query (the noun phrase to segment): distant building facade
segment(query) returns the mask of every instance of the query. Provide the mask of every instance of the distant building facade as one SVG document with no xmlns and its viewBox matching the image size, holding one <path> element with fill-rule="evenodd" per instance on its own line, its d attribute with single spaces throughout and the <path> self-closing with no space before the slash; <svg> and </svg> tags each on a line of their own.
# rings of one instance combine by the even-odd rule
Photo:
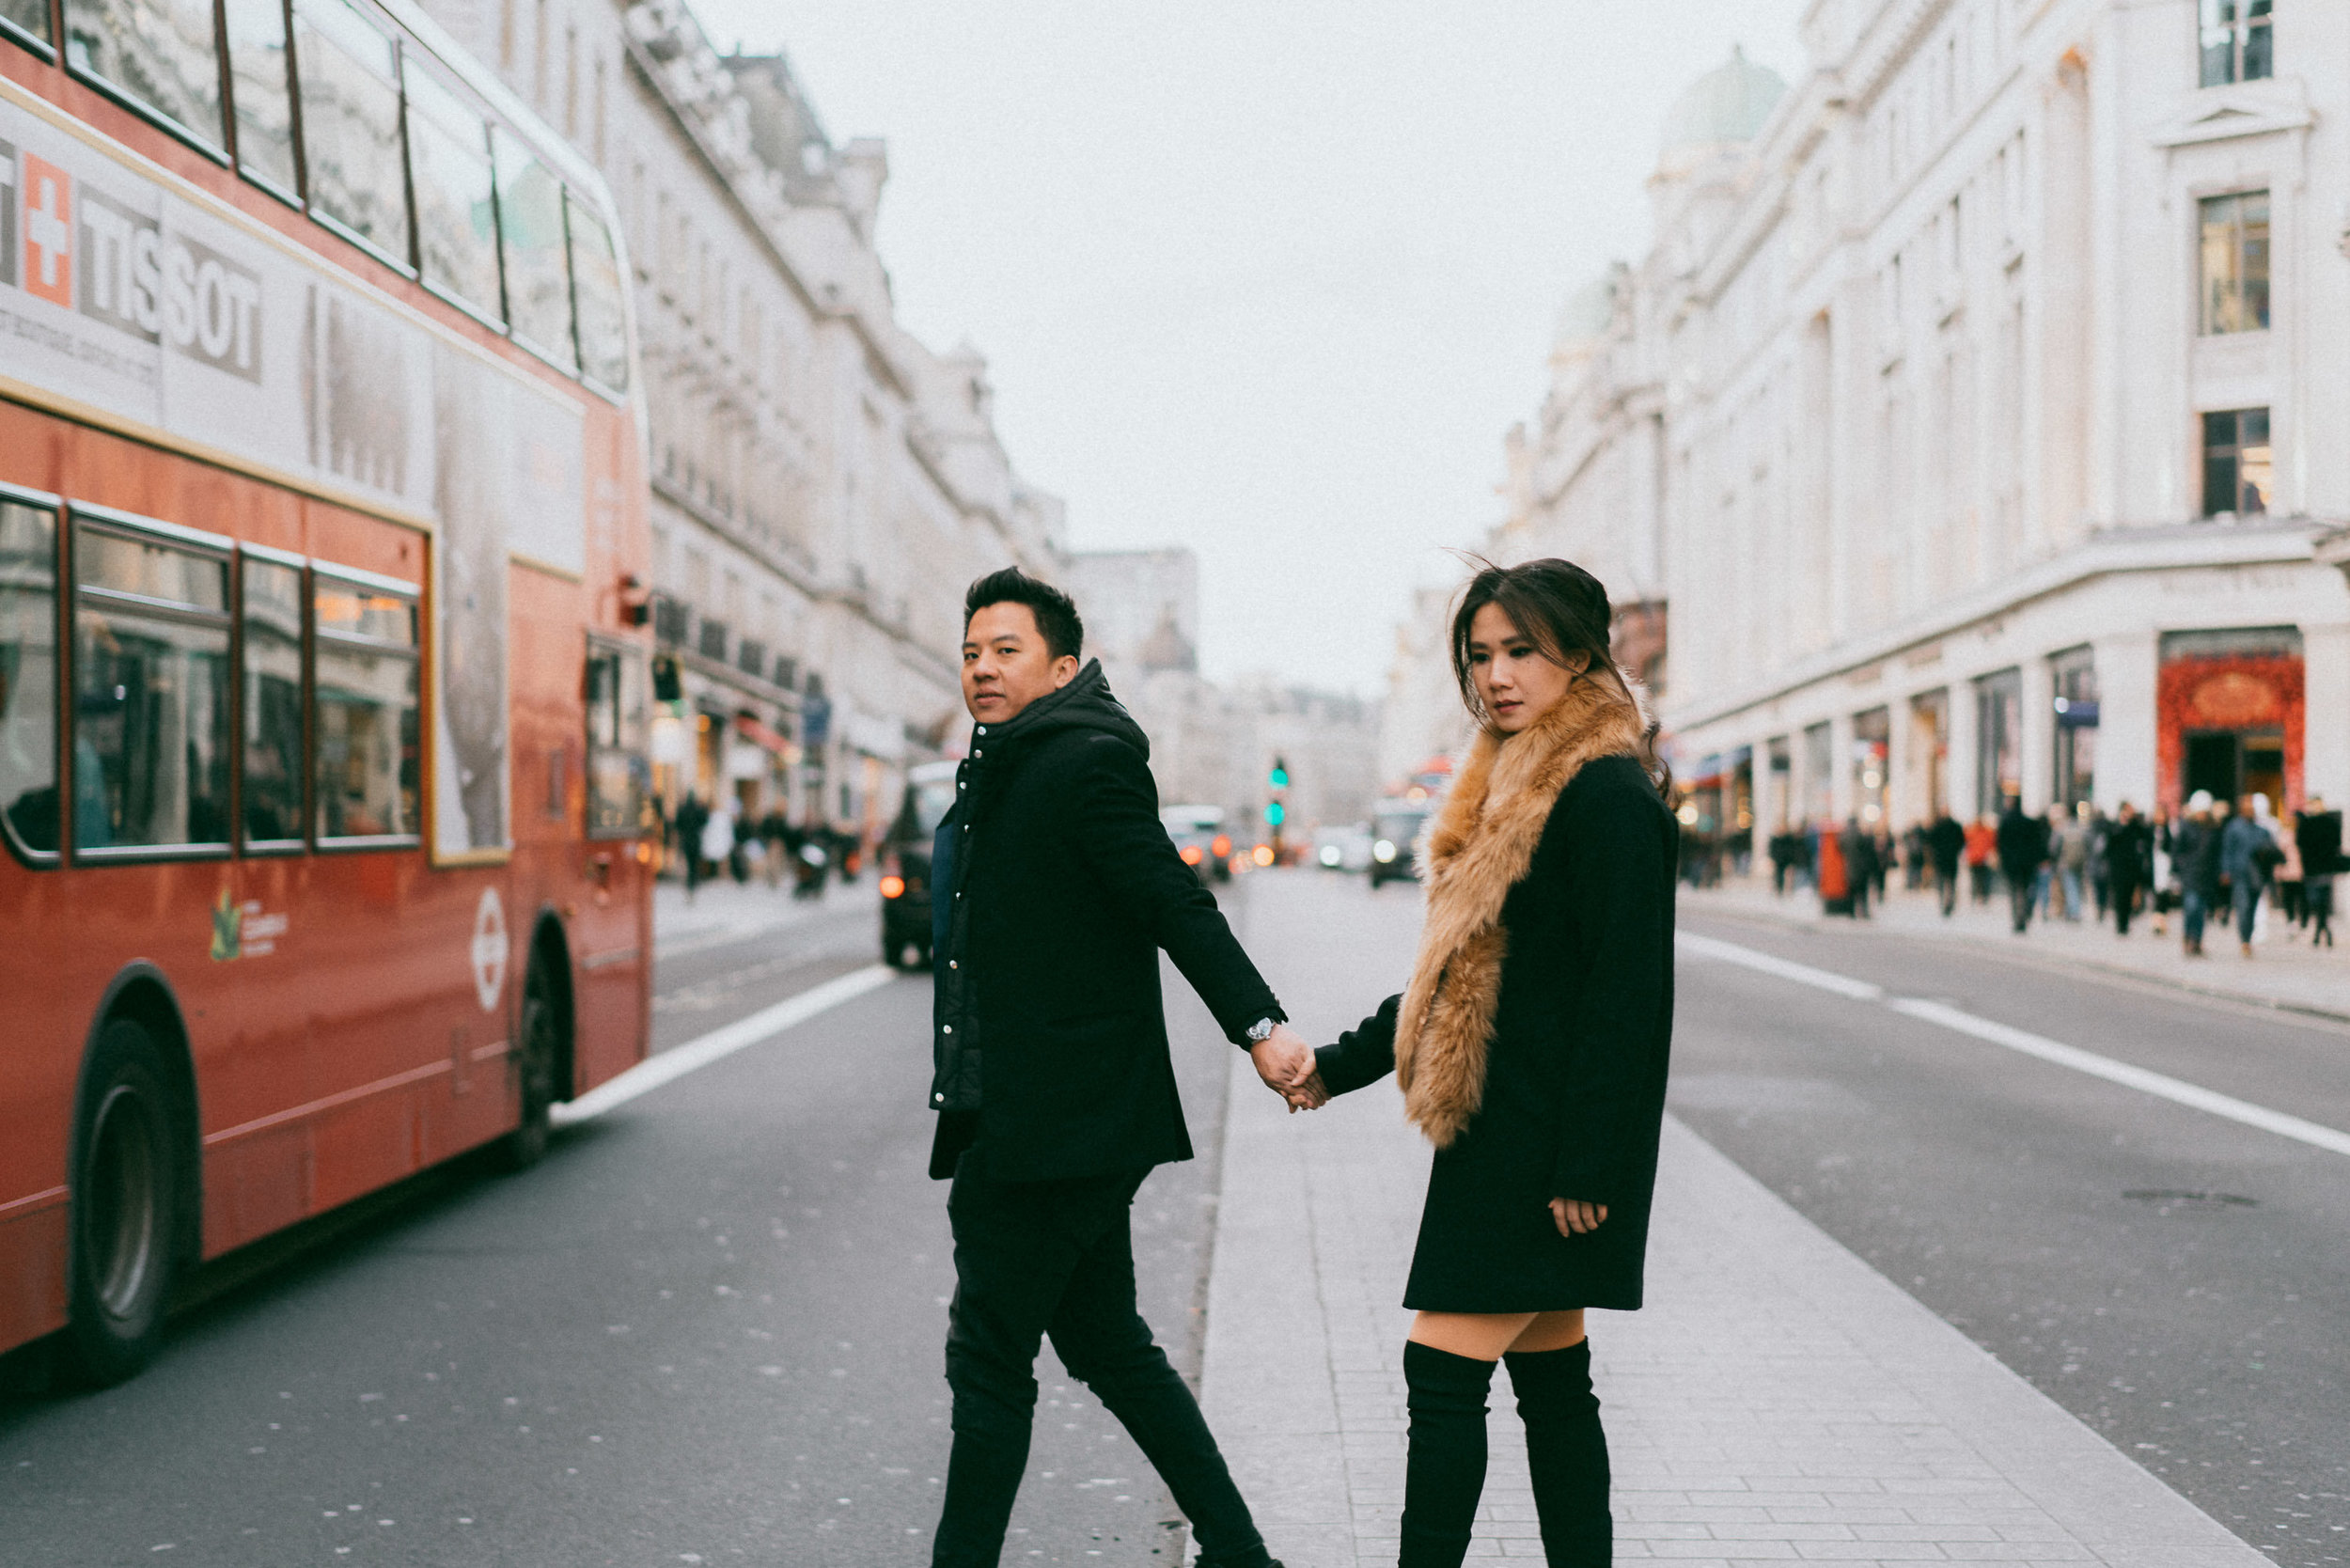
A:
<svg viewBox="0 0 2350 1568">
<path fill-rule="evenodd" d="M 1544 407 L 1508 445 L 1510 513 L 1489 546 L 1512 558 L 1559 553 L 1593 567 L 1617 599 L 1619 655 L 1639 643 L 1698 814 L 1727 834 L 1830 817 L 1905 825 L 1946 807 L 1962 817 L 2024 807 L 2174 803 L 2192 790 L 2263 794 L 2278 808 L 2350 793 L 2350 6 L 2199 7 L 2195 0 L 1815 0 L 1802 24 L 1810 66 L 1794 88 L 1740 58 L 1699 83 L 1674 112 L 1654 176 L 1655 245 L 1563 313 Z"/>
<path fill-rule="evenodd" d="M 1248 846 L 1265 835 L 1273 763 L 1285 762 L 1292 780 L 1285 799 L 1292 833 L 1364 821 L 1377 793 L 1378 704 L 1344 695 L 1290 686 L 1262 676 L 1219 685 L 1199 674 L 1196 649 L 1198 614 L 1198 559 L 1188 547 L 1154 550 L 1079 552 L 1068 557 L 1066 583 L 1087 625 L 1089 653 L 1101 659 L 1109 684 L 1152 739 L 1152 768 L 1164 804 L 1213 805 L 1224 808 L 1236 842 Z"/>
<path fill-rule="evenodd" d="M 654 631 L 679 683 L 654 728 L 657 783 L 672 806 L 685 792 L 870 833 L 894 814 L 903 768 L 960 735 L 958 661 L 963 588 L 976 575 L 1010 562 L 1049 573 L 1063 529 L 1061 504 L 1020 480 L 994 431 L 985 362 L 970 348 L 936 353 L 898 326 L 872 230 L 888 166 L 879 141 L 832 142 L 782 56 L 720 56 L 687 8 L 669 0 L 618 7 L 581 0 L 426 0 L 427 8 L 600 165 L 621 205 L 634 264 L 652 494 Z"/>
</svg>

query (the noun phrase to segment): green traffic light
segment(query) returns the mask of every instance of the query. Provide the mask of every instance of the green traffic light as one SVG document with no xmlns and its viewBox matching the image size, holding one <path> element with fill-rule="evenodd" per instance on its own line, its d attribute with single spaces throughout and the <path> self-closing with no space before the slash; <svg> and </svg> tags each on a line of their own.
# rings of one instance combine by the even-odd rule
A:
<svg viewBox="0 0 2350 1568">
<path fill-rule="evenodd" d="M 1269 824 L 1277 827 L 1283 823 L 1285 817 L 1285 808 L 1282 802 L 1276 801 L 1269 804 L 1266 809 L 1266 818 Z"/>
<path fill-rule="evenodd" d="M 1287 788 L 1290 782 L 1290 776 L 1284 760 L 1277 759 L 1270 773 L 1270 786 L 1276 790 Z"/>
</svg>

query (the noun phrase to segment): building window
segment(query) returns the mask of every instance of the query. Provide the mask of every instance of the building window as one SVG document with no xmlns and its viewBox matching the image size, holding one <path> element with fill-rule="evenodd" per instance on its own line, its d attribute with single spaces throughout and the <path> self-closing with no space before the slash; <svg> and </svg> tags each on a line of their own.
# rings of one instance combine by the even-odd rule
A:
<svg viewBox="0 0 2350 1568">
<path fill-rule="evenodd" d="M 2022 723 L 2020 669 L 2012 668 L 1980 678 L 1974 683 L 1977 732 L 1976 815 L 1995 818 L 2021 794 L 2020 749 Z"/>
<path fill-rule="evenodd" d="M 2201 332 L 2208 335 L 2266 330 L 2270 323 L 2269 274 L 2270 222 L 2268 192 L 2260 191 L 2203 199 L 2201 203 Z"/>
<path fill-rule="evenodd" d="M 2272 497 L 2273 465 L 2267 408 L 2207 412 L 2202 416 L 2203 478 L 2202 514 L 2206 517 L 2225 515 L 2252 516 L 2266 513 Z"/>
<path fill-rule="evenodd" d="M 2097 737 L 2100 713 L 2099 687 L 2092 651 L 2081 647 L 2050 657 L 2056 730 L 2052 802 L 2069 814 L 2093 799 Z"/>
<path fill-rule="evenodd" d="M 2207 87 L 2273 76 L 2272 0 L 2200 0 L 2201 85 Z"/>
</svg>

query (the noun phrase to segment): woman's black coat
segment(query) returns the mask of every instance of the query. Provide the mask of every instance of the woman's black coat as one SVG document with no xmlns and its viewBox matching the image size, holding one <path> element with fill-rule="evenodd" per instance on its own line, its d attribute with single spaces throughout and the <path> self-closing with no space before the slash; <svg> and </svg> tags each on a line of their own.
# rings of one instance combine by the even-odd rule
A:
<svg viewBox="0 0 2350 1568">
<path fill-rule="evenodd" d="M 1673 993 L 1674 878 L 1678 826 L 1637 760 L 1610 756 L 1582 767 L 1553 807 L 1528 874 L 1511 889 L 1501 914 L 1508 939 L 1480 1109 L 1449 1146 L 1436 1152 L 1404 1305 L 1418 1310 L 1497 1313 L 1584 1308 L 1637 1309 L 1666 1091 Z M 1325 1088 L 1340 1095 L 1392 1072 L 1398 996 L 1318 1057 Z M 1606 1204 L 1609 1217 L 1590 1234 L 1560 1236 L 1547 1205 L 1555 1197 Z"/>
</svg>

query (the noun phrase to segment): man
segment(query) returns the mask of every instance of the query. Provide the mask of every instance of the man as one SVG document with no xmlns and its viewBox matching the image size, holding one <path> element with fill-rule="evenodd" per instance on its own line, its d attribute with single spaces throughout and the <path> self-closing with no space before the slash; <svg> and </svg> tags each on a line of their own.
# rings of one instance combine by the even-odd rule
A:
<svg viewBox="0 0 2350 1568">
<path fill-rule="evenodd" d="M 2311 945 L 2334 946 L 2331 925 L 2335 879 L 2342 868 L 2342 813 L 2326 808 L 2323 800 L 2312 796 L 2299 819 L 2295 832 L 2303 865 L 2305 908 L 2312 925 Z"/>
<path fill-rule="evenodd" d="M 2151 883 L 2153 837 L 2146 823 L 2140 821 L 2133 804 L 2124 800 L 2119 807 L 2116 819 L 2106 836 L 2105 857 L 2109 900 L 2118 935 L 2126 938 L 2139 894 Z"/>
<path fill-rule="evenodd" d="M 682 859 L 687 901 L 692 903 L 701 879 L 701 840 L 711 815 L 697 794 L 689 792 L 676 811 L 673 823 L 675 847 Z"/>
<path fill-rule="evenodd" d="M 1966 832 L 1945 808 L 1935 819 L 1926 836 L 1930 852 L 1941 915 L 1946 918 L 1952 917 L 1957 900 L 1960 859 L 1966 846 Z"/>
<path fill-rule="evenodd" d="M 1191 1157 L 1160 1001 L 1158 949 L 1165 949 L 1230 1037 L 1293 1106 L 1318 1103 L 1313 1058 L 1160 823 L 1146 737 L 1110 693 L 1098 663 L 1079 666 L 1083 625 L 1068 596 L 1010 568 L 978 580 L 967 592 L 962 689 L 976 728 L 933 851 L 934 1074 L 929 1100 L 938 1115 L 930 1174 L 954 1180 L 948 1201 L 958 1280 L 946 1348 L 954 1435 L 933 1568 L 995 1568 L 1027 1454 L 1036 1393 L 1033 1366 L 1042 1335 L 1135 1438 L 1192 1522 L 1204 1568 L 1276 1568 L 1193 1399 L 1136 1313 L 1129 1209 L 1137 1186 L 1154 1165 Z"/>
<path fill-rule="evenodd" d="M 2269 873 L 2282 855 L 2265 823 L 2266 802 L 2264 796 L 2249 793 L 2241 798 L 2238 809 L 2220 832 L 2220 867 L 2222 879 L 2230 893 L 2243 958 L 2253 957 L 2253 936 L 2260 903 Z"/>
<path fill-rule="evenodd" d="M 2018 800 L 2010 797 L 1996 831 L 1996 846 L 2000 874 L 2009 889 L 2013 933 L 2024 934 L 2042 891 L 2039 872 L 2049 857 L 2049 824 L 2044 817 L 2025 814 Z"/>
<path fill-rule="evenodd" d="M 2205 921 L 2220 896 L 2220 831 L 2212 821 L 2217 803 L 2209 792 L 2198 790 L 2187 799 L 2186 819 L 2172 829 L 2169 850 L 2182 890 L 2183 950 L 2186 956 L 2202 956 Z"/>
</svg>

